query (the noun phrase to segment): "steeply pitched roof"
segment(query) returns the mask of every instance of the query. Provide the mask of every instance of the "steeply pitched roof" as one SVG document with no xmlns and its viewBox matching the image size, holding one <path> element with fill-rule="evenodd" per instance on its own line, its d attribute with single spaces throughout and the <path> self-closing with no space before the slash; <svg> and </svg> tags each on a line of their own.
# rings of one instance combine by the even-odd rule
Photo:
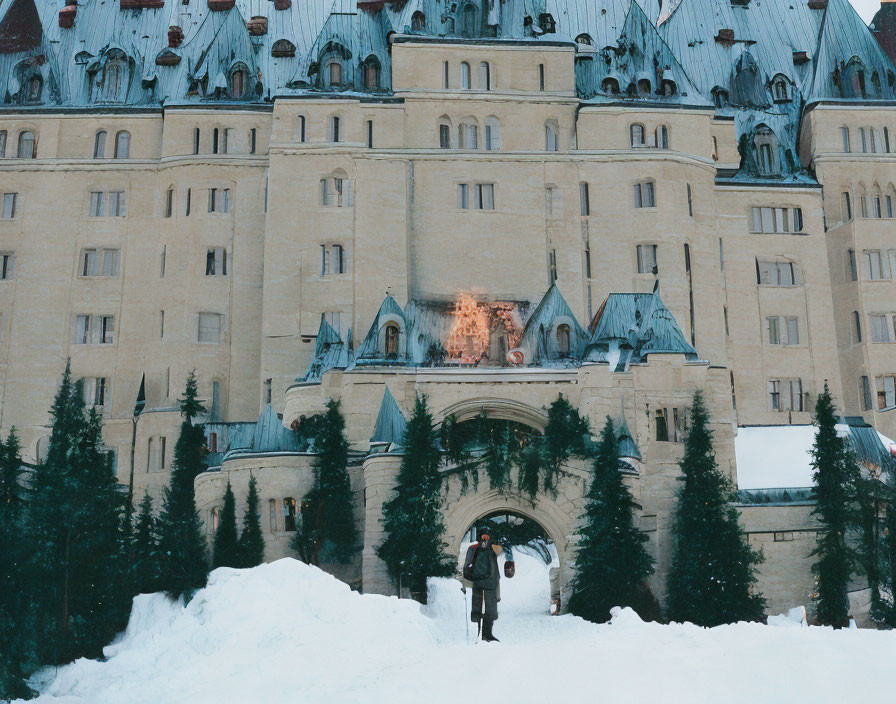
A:
<svg viewBox="0 0 896 704">
<path fill-rule="evenodd" d="M 405 418 L 388 388 L 386 387 L 377 418 L 371 441 L 371 443 L 384 443 L 399 446 L 403 445 L 407 424 Z"/>
<path fill-rule="evenodd" d="M 585 355 L 589 361 L 608 361 L 614 369 L 624 369 L 629 362 L 643 362 L 647 355 L 655 353 L 682 354 L 689 360 L 697 360 L 697 352 L 686 340 L 677 322 L 662 302 L 658 293 L 611 293 L 601 306 L 591 326 L 592 334 Z"/>
<path fill-rule="evenodd" d="M 580 324 L 555 283 L 550 287 L 532 313 L 526 323 L 518 348 L 523 353 L 523 364 L 542 365 L 546 363 L 563 364 L 567 361 L 561 357 L 558 343 L 557 328 L 562 324 L 569 325 L 570 348 L 568 357 L 574 360 L 580 360 L 588 339 L 588 334 Z"/>
<path fill-rule="evenodd" d="M 305 373 L 298 381 L 305 382 L 319 382 L 324 372 L 336 368 L 346 368 L 350 366 L 352 359 L 352 346 L 351 329 L 347 333 L 347 338 L 345 343 L 336 331 L 322 316 L 315 347 L 315 355 Z"/>
</svg>

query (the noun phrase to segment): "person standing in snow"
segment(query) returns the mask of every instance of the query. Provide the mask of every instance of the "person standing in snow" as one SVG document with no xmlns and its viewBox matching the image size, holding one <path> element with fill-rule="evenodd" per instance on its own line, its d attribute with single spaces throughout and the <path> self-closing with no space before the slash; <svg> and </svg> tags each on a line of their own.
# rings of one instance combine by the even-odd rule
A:
<svg viewBox="0 0 896 704">
<path fill-rule="evenodd" d="M 463 578 L 472 583 L 472 599 L 471 620 L 480 625 L 483 640 L 489 642 L 498 642 L 492 631 L 493 623 L 498 617 L 497 603 L 500 599 L 500 578 L 497 558 L 503 551 L 502 545 L 493 544 L 488 533 L 482 529 L 479 533 L 479 541 L 468 548 L 463 565 Z M 512 578 L 515 571 L 510 549 L 504 567 L 505 577 Z"/>
</svg>

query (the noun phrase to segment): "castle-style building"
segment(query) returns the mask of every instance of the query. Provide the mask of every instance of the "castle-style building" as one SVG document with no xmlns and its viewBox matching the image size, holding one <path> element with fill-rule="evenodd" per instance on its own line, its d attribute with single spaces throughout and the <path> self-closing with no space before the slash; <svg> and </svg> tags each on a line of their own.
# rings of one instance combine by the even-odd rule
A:
<svg viewBox="0 0 896 704">
<path fill-rule="evenodd" d="M 184 379 L 195 368 L 206 403 L 210 470 L 196 478 L 197 501 L 211 536 L 228 479 L 242 505 L 250 473 L 259 479 L 268 560 L 286 555 L 312 478 L 313 445 L 293 429 L 336 398 L 346 418 L 357 519 L 365 544 L 357 562 L 333 570 L 368 591 L 395 592 L 374 550 L 382 538 L 381 513 L 401 462 L 404 425 L 417 394 L 425 393 L 436 420 L 504 419 L 541 432 L 549 406 L 562 393 L 597 430 L 614 417 L 657 568 L 651 586 L 662 601 L 670 554 L 670 524 L 692 395 L 701 389 L 710 409 L 718 461 L 738 488 L 743 526 L 766 555 L 758 584 L 773 611 L 809 601 L 814 540 L 808 455 L 814 400 L 827 384 L 843 414 L 843 429 L 871 471 L 887 469 L 896 424 L 896 66 L 846 0 L 415 0 L 1 0 L 0 26 L 0 427 L 21 433 L 28 463 L 46 453 L 52 399 L 67 357 L 89 403 L 101 409 L 122 484 L 159 496 L 169 477 Z M 563 470 L 555 495 L 445 485 L 446 538 L 455 551 L 472 523 L 494 513 L 518 514 L 539 521 L 558 547 L 553 591 L 562 597 L 571 575 L 588 466 L 574 457 Z M 147 405 L 134 422 L 134 404 L 144 378 Z"/>
</svg>

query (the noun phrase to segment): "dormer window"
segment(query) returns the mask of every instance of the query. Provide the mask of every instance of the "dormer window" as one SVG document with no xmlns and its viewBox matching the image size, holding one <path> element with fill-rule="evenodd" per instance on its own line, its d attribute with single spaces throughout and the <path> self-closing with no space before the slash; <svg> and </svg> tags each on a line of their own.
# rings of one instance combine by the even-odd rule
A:
<svg viewBox="0 0 896 704">
<path fill-rule="evenodd" d="M 778 157 L 779 143 L 777 138 L 770 128 L 762 124 L 756 131 L 753 141 L 755 158 L 758 171 L 760 175 L 766 176 L 779 174 L 781 169 Z"/>
<path fill-rule="evenodd" d="M 651 93 L 651 82 L 647 79 L 639 79 L 637 83 L 637 91 L 638 97 L 649 97 Z"/>
<path fill-rule="evenodd" d="M 575 40 L 577 45 L 593 46 L 593 41 L 590 35 L 584 33 L 577 36 Z"/>
<path fill-rule="evenodd" d="M 617 79 L 610 77 L 606 77 L 602 82 L 602 91 L 607 94 L 614 95 L 618 95 L 620 91 L 619 84 Z"/>
<path fill-rule="evenodd" d="M 33 75 L 28 80 L 26 84 L 25 94 L 25 101 L 28 103 L 36 103 L 40 102 L 43 85 L 43 79 L 38 75 Z"/>
<path fill-rule="evenodd" d="M 730 104 L 730 100 L 728 90 L 717 87 L 712 90 L 713 101 L 717 109 L 718 108 L 727 108 Z"/>
<path fill-rule="evenodd" d="M 245 96 L 248 80 L 248 72 L 244 65 L 238 65 L 231 73 L 229 87 L 230 85 L 230 97 L 235 100 L 243 98 Z"/>
<path fill-rule="evenodd" d="M 386 325 L 384 332 L 384 354 L 387 359 L 392 359 L 397 358 L 399 349 L 399 343 L 400 331 L 398 325 L 391 323 Z"/>
<path fill-rule="evenodd" d="M 669 79 L 665 79 L 662 83 L 662 92 L 664 97 L 669 98 L 674 96 L 677 92 L 677 88 L 675 82 Z"/>
<path fill-rule="evenodd" d="M 785 102 L 790 100 L 790 98 L 787 79 L 783 76 L 779 75 L 773 80 L 772 85 L 773 100 L 776 102 Z"/>
<path fill-rule="evenodd" d="M 127 75 L 127 60 L 122 51 L 116 50 L 110 52 L 100 83 L 100 89 L 97 97 L 100 102 L 118 103 L 123 102 L 126 97 L 128 84 Z"/>
<path fill-rule="evenodd" d="M 425 32 L 426 26 L 426 18 L 424 13 L 420 11 L 415 11 L 412 16 L 411 25 L 411 32 Z"/>
<path fill-rule="evenodd" d="M 364 82 L 364 88 L 367 90 L 378 90 L 380 86 L 380 63 L 376 56 L 371 55 L 363 62 L 362 67 Z"/>
<path fill-rule="evenodd" d="M 462 35 L 466 37 L 471 37 L 475 36 L 476 16 L 476 8 L 472 3 L 468 3 L 463 9 L 462 14 Z"/>
<path fill-rule="evenodd" d="M 558 351 L 561 357 L 570 357 L 570 329 L 569 325 L 563 324 L 558 327 L 557 332 Z"/>
</svg>

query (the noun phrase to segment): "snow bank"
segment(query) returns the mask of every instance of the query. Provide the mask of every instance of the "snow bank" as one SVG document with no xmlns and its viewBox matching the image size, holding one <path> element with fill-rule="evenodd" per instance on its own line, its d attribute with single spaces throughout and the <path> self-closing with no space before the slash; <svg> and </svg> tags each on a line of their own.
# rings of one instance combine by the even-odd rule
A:
<svg viewBox="0 0 896 704">
<path fill-rule="evenodd" d="M 430 580 L 430 605 L 374 595 L 360 595 L 319 570 L 288 559 L 249 570 L 218 569 L 212 573 L 209 584 L 185 608 L 155 594 L 137 597 L 126 633 L 107 650 L 108 662 L 82 660 L 43 675 L 39 702 L 61 704 L 249 704 L 284 701 L 305 704 L 454 704 L 471 700 L 520 704 L 549 701 L 604 702 L 809 702 L 813 703 L 891 700 L 891 664 L 896 658 L 896 632 L 797 627 L 779 628 L 743 623 L 706 630 L 690 624 L 663 625 L 642 622 L 631 609 L 615 609 L 611 623 L 598 626 L 569 615 L 552 617 L 547 614 L 548 566 L 536 557 L 519 552 L 516 577 L 502 580 L 500 617 L 494 628 L 502 643 L 467 645 L 467 603 L 455 579 Z"/>
<path fill-rule="evenodd" d="M 812 425 L 796 426 L 739 427 L 735 440 L 735 449 L 738 490 L 786 488 L 803 488 L 813 486 L 811 450 L 815 439 L 816 427 Z"/>
</svg>

